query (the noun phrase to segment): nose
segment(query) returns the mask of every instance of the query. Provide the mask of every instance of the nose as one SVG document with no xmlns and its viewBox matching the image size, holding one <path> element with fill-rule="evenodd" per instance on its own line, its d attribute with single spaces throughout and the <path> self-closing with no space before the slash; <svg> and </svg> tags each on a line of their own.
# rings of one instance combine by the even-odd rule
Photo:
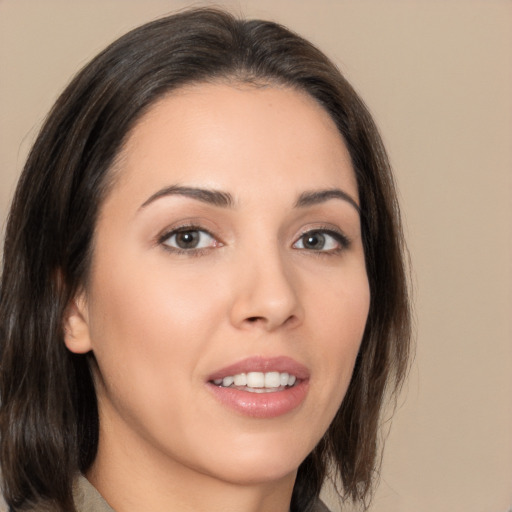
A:
<svg viewBox="0 0 512 512">
<path fill-rule="evenodd" d="M 273 254 L 268 253 L 260 254 L 265 251 L 254 252 L 241 258 L 239 265 L 239 271 L 234 273 L 236 282 L 234 286 L 235 294 L 230 314 L 232 324 L 239 328 L 258 328 L 269 332 L 285 326 L 289 328 L 296 326 L 302 322 L 304 312 L 300 299 L 298 278 L 276 248 Z"/>
</svg>

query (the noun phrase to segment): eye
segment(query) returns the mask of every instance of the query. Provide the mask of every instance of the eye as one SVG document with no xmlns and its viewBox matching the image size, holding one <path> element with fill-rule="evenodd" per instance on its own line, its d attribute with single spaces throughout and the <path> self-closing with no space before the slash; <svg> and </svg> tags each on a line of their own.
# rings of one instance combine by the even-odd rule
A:
<svg viewBox="0 0 512 512">
<path fill-rule="evenodd" d="M 323 230 L 318 229 L 304 232 L 299 239 L 293 244 L 293 248 L 322 252 L 335 252 L 348 247 L 349 243 L 347 238 L 340 233 L 330 230 Z"/>
<path fill-rule="evenodd" d="M 184 252 L 211 248 L 220 245 L 218 241 L 209 233 L 202 229 L 194 227 L 182 227 L 165 234 L 161 237 L 160 242 L 169 249 Z"/>
</svg>

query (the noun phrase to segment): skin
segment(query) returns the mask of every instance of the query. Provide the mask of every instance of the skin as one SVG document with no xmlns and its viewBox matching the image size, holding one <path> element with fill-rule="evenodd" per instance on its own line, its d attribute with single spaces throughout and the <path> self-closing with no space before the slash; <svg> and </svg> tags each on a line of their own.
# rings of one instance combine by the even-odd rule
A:
<svg viewBox="0 0 512 512">
<path fill-rule="evenodd" d="M 140 510 L 167 511 L 287 512 L 298 466 L 325 433 L 346 392 L 366 322 L 370 299 L 357 207 L 342 197 L 326 197 L 314 204 L 296 207 L 298 197 L 306 192 L 337 189 L 358 201 L 356 180 L 346 147 L 330 116 L 308 95 L 288 88 L 217 83 L 189 86 L 160 100 L 135 126 L 116 163 L 116 184 L 102 205 L 96 231 L 91 274 L 86 290 L 75 298 L 66 321 L 66 346 L 75 353 L 93 351 L 98 365 L 94 370 L 100 417 L 100 438 L 97 458 L 87 476 L 117 512 Z M 288 356 L 309 370 L 308 392 L 303 402 L 292 411 L 274 418 L 251 418 L 220 403 L 206 386 L 209 374 L 251 356 Z M 169 186 L 196 187 L 229 193 L 233 203 L 229 208 L 180 194 L 154 195 Z M 176 251 L 176 238 L 163 236 L 174 229 L 192 224 L 211 234 L 202 234 L 200 249 Z M 303 234 L 316 228 L 340 232 L 349 240 L 347 247 L 326 233 L 325 244 L 305 247 Z"/>
</svg>

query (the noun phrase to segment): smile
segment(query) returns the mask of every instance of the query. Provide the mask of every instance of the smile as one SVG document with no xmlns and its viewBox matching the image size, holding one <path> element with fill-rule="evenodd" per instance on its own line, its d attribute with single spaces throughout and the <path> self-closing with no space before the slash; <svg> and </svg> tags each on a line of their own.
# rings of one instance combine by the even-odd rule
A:
<svg viewBox="0 0 512 512">
<path fill-rule="evenodd" d="M 297 376 L 284 372 L 272 371 L 270 372 L 257 372 L 239 373 L 234 375 L 230 375 L 223 378 L 216 379 L 212 382 L 219 387 L 229 387 L 245 391 L 256 393 L 262 393 L 282 391 L 295 385 L 297 381 Z"/>
<path fill-rule="evenodd" d="M 310 375 L 308 368 L 289 357 L 282 356 L 269 358 L 259 357 L 250 357 L 219 370 L 207 377 L 207 388 L 212 394 L 214 398 L 224 406 L 240 415 L 253 418 L 270 419 L 285 415 L 300 407 L 308 394 Z"/>
</svg>

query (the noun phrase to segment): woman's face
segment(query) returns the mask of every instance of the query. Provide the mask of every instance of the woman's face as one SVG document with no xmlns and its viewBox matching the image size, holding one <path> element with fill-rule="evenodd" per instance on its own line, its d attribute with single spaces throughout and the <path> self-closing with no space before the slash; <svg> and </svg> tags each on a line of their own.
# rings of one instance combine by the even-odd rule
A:
<svg viewBox="0 0 512 512">
<path fill-rule="evenodd" d="M 222 480 L 241 483 L 268 481 L 290 476 L 325 433 L 346 392 L 366 322 L 369 305 L 369 290 L 361 238 L 356 180 L 345 144 L 328 114 L 308 95 L 288 88 L 204 84 L 185 88 L 160 100 L 135 126 L 116 164 L 116 184 L 102 206 L 96 230 L 91 276 L 84 296 L 77 298 L 76 316 L 68 320 L 72 334 L 65 341 L 72 352 L 93 351 L 96 359 L 95 380 L 99 403 L 101 432 L 98 458 L 107 447 L 113 464 L 153 464 L 168 470 L 190 470 Z"/>
</svg>

